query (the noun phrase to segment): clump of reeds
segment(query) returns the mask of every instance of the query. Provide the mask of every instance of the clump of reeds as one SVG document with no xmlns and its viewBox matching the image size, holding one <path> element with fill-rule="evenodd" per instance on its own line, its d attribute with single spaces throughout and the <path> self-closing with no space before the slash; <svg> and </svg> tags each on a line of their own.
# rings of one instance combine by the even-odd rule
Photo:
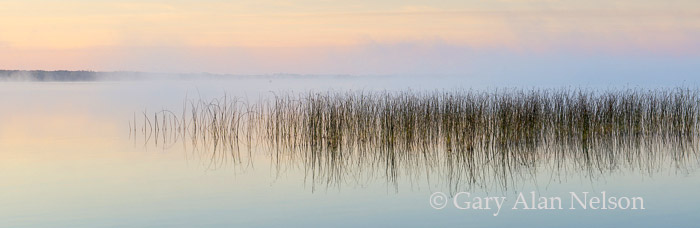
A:
<svg viewBox="0 0 700 228">
<path fill-rule="evenodd" d="M 264 104 L 261 117 L 265 131 L 262 137 L 268 137 L 268 142 L 291 147 L 323 147 L 327 149 L 361 146 L 381 147 L 403 150 L 426 149 L 437 146 L 443 146 L 460 151 L 470 151 L 480 147 L 504 148 L 534 145 L 543 140 L 555 140 L 562 143 L 581 142 L 585 144 L 602 137 L 621 137 L 632 138 L 658 136 L 665 138 L 687 136 L 696 133 L 698 122 L 698 94 L 695 90 L 676 89 L 644 91 L 634 90 L 600 92 L 579 90 L 535 90 L 531 91 L 513 90 L 486 92 L 462 91 L 434 92 L 380 92 L 312 93 L 294 96 L 275 97 L 268 103 Z"/>
<path fill-rule="evenodd" d="M 540 160 L 565 160 L 570 164 L 579 164 L 580 169 L 599 170 L 614 170 L 624 166 L 641 168 L 647 161 L 670 157 L 677 162 L 688 156 L 695 142 L 700 124 L 700 97 L 697 90 L 678 88 L 650 90 L 633 89 L 600 91 L 578 89 L 570 90 L 521 90 L 515 89 L 483 91 L 474 90 L 373 92 L 362 91 L 290 93 L 263 98 L 256 103 L 228 97 L 210 100 L 188 101 L 181 115 L 168 111 L 155 112 L 152 118 L 144 112 L 142 132 L 155 136 L 156 141 L 166 142 L 174 137 L 165 137 L 166 133 L 174 133 L 182 138 L 188 136 L 193 145 L 205 145 L 208 151 L 228 151 L 232 158 L 239 159 L 239 145 L 251 146 L 255 141 L 273 151 L 275 158 L 301 159 L 313 177 L 329 182 L 341 182 L 343 176 L 356 170 L 372 170 L 391 180 L 395 179 L 400 172 L 407 173 L 439 167 L 446 167 L 440 173 L 453 177 L 469 176 L 466 180 L 456 177 L 453 186 L 465 181 L 474 184 L 483 182 L 484 175 L 476 175 L 490 170 L 496 176 L 506 180 L 522 168 L 537 168 Z M 664 148 L 674 154 L 655 154 Z M 672 150 L 660 145 L 670 145 L 681 150 Z"/>
</svg>

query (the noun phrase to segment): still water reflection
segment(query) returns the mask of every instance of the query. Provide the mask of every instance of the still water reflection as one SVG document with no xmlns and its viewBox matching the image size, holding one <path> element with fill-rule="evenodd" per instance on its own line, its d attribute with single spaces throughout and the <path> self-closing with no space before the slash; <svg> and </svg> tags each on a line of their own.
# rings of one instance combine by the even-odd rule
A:
<svg viewBox="0 0 700 228">
<path fill-rule="evenodd" d="M 567 144 L 543 142 L 533 146 L 508 150 L 475 150 L 465 157 L 437 143 L 427 155 L 418 150 L 396 150 L 357 146 L 350 150 L 328 147 L 323 152 L 307 147 L 290 148 L 283 144 L 275 144 L 263 137 L 242 138 L 236 145 L 198 139 L 174 130 L 149 136 L 133 129 L 143 120 L 142 109 L 150 115 L 161 110 L 181 110 L 185 95 L 209 100 L 220 97 L 222 93 L 256 100 L 259 95 L 281 90 L 306 91 L 321 88 L 313 81 L 250 80 L 210 81 L 56 83 L 0 83 L 0 207 L 0 227 L 130 227 L 333 226 L 346 227 L 369 226 L 473 226 L 618 227 L 622 226 L 655 227 L 662 226 L 695 227 L 700 199 L 695 195 L 700 187 L 696 138 L 649 138 L 642 141 L 601 138 L 584 147 L 578 142 Z M 435 210 L 428 205 L 428 197 L 434 192 L 470 191 L 479 196 L 513 196 L 518 192 L 536 191 L 548 195 L 564 195 L 570 191 L 604 191 L 612 194 L 644 196 L 646 211 L 504 211 L 496 218 L 488 212 L 451 209 Z M 461 85 L 453 82 L 409 82 L 397 85 L 394 80 L 360 82 L 334 79 L 320 82 L 325 88 L 346 89 L 388 89 L 392 90 L 450 88 Z"/>
<path fill-rule="evenodd" d="M 365 91 L 297 94 L 279 94 L 254 102 L 226 96 L 209 100 L 185 100 L 183 111 L 164 110 L 153 113 L 143 113 L 141 122 L 134 116 L 130 126 L 134 141 L 167 149 L 176 146 L 188 148 L 202 159 L 208 160 L 208 168 L 251 165 L 249 159 L 253 151 L 264 151 L 278 173 L 298 166 L 305 173 L 304 180 L 314 191 L 318 187 L 339 187 L 343 185 L 363 185 L 374 180 L 384 181 L 398 191 L 398 180 L 408 181 L 413 185 L 424 183 L 453 192 L 468 190 L 508 190 L 522 182 L 537 179 L 538 170 L 548 173 L 551 179 L 559 181 L 573 175 L 594 180 L 616 172 L 635 172 L 642 175 L 650 175 L 667 170 L 687 174 L 696 168 L 700 109 L 697 91 L 684 89 L 672 89 L 645 91 L 629 90 L 593 92 L 586 91 L 544 90 L 493 92 L 479 92 L 458 90 L 428 93 L 411 91 L 374 93 Z"/>
</svg>

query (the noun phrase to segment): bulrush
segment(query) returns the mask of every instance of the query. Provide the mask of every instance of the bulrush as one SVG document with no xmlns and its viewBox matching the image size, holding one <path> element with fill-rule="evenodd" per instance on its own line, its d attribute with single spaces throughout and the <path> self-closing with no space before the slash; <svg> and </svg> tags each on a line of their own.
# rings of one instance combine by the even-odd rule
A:
<svg viewBox="0 0 700 228">
<path fill-rule="evenodd" d="M 187 100 L 182 112 L 162 111 L 151 114 L 144 112 L 142 125 L 132 124 L 134 133 L 140 129 L 145 140 L 167 145 L 184 138 L 207 151 L 228 151 L 217 155 L 239 159 L 241 149 L 262 145 L 275 154 L 274 158 L 302 159 L 311 172 L 324 171 L 313 175 L 330 182 L 338 181 L 351 170 L 373 167 L 390 179 L 395 178 L 405 165 L 418 166 L 405 169 L 405 173 L 418 172 L 435 167 L 447 167 L 448 171 L 441 171 L 442 175 L 469 176 L 456 182 L 477 183 L 486 176 L 478 173 L 492 172 L 491 178 L 507 179 L 533 171 L 518 172 L 522 167 L 532 168 L 542 161 L 558 161 L 550 164 L 552 169 L 586 169 L 592 174 L 594 170 L 611 171 L 623 166 L 645 169 L 656 160 L 681 161 L 694 156 L 700 116 L 700 97 L 697 89 L 676 88 L 651 90 L 633 89 L 600 91 L 580 89 L 504 89 L 484 91 L 464 90 L 438 91 L 358 91 L 291 93 L 273 93 L 254 102 L 229 96 L 210 100 Z"/>
</svg>

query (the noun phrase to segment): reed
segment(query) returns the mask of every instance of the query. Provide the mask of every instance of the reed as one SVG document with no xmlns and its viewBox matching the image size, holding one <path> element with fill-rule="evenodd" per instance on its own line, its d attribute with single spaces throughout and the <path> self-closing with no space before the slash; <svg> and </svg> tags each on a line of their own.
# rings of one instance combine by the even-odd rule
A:
<svg viewBox="0 0 700 228">
<path fill-rule="evenodd" d="M 623 168 L 649 171 L 654 161 L 672 161 L 677 165 L 696 155 L 697 140 L 700 123 L 700 97 L 697 89 L 676 88 L 651 90 L 633 89 L 600 91 L 580 89 L 503 89 L 486 91 L 464 90 L 438 91 L 366 91 L 279 93 L 251 102 L 239 98 L 226 96 L 215 99 L 188 100 L 181 115 L 165 110 L 153 114 L 153 120 L 144 112 L 142 132 L 164 145 L 187 138 L 194 147 L 211 153 L 212 161 L 230 160 L 241 163 L 241 151 L 249 151 L 252 146 L 265 148 L 277 162 L 300 160 L 312 180 L 327 183 L 339 183 L 360 169 L 368 176 L 381 175 L 392 183 L 402 174 L 410 176 L 426 171 L 436 172 L 456 188 L 465 183 L 472 185 L 495 181 L 503 186 L 511 185 L 515 175 L 526 175 L 539 168 L 557 169 L 560 174 L 570 169 L 584 171 L 589 174 L 609 172 Z M 549 161 L 545 167 L 541 161 Z"/>
</svg>

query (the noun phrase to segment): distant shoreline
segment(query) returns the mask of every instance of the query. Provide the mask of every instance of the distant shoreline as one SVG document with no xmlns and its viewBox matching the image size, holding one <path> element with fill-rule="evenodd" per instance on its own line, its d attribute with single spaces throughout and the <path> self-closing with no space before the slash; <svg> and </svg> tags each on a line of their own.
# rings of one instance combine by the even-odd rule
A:
<svg viewBox="0 0 700 228">
<path fill-rule="evenodd" d="M 283 73 L 254 75 L 250 74 L 220 74 L 201 72 L 203 73 L 160 73 L 148 72 L 126 71 L 98 71 L 80 70 L 76 71 L 62 70 L 46 71 L 48 70 L 0 70 L 0 82 L 5 81 L 15 81 L 19 82 L 23 81 L 44 82 L 70 82 L 93 81 L 126 81 L 130 80 L 163 79 L 187 80 L 198 79 L 229 79 L 233 78 L 244 79 L 264 79 L 287 78 L 358 78 L 371 77 L 376 78 L 393 77 L 388 75 L 354 75 L 340 74 L 336 75 L 292 74 Z"/>
</svg>

